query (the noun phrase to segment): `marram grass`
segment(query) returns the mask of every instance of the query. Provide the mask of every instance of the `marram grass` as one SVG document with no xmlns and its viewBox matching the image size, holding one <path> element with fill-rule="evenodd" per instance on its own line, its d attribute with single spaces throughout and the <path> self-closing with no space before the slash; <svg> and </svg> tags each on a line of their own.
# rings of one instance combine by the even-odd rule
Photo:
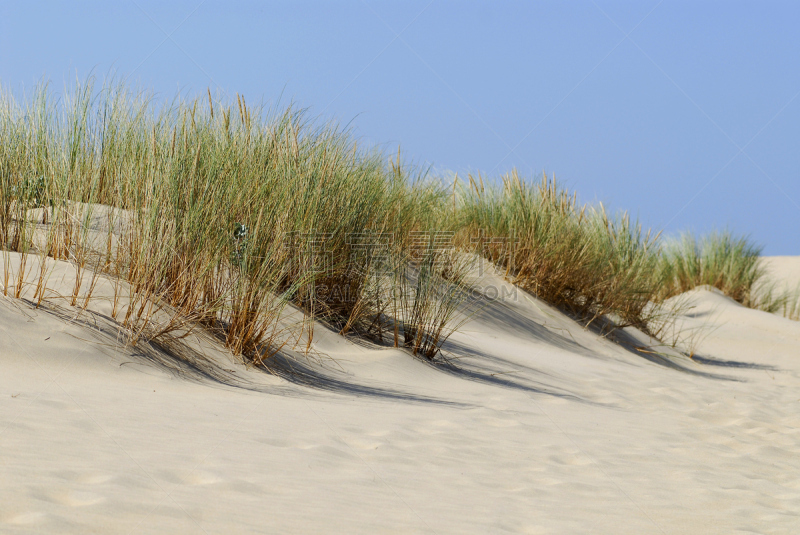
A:
<svg viewBox="0 0 800 535">
<path fill-rule="evenodd" d="M 659 265 L 664 282 L 661 295 L 667 297 L 687 291 L 697 286 L 708 285 L 718 289 L 735 300 L 747 306 L 755 305 L 755 297 L 753 291 L 755 284 L 766 275 L 760 257 L 761 249 L 745 237 L 736 237 L 729 231 L 712 233 L 698 240 L 692 233 L 686 233 L 676 239 L 665 244 Z"/>
<path fill-rule="evenodd" d="M 612 317 L 616 326 L 634 326 L 658 336 L 666 318 L 653 304 L 701 284 L 711 284 L 745 305 L 797 315 L 797 297 L 754 298 L 753 287 L 763 276 L 755 246 L 728 234 L 713 234 L 699 242 L 690 236 L 666 244 L 625 214 L 611 216 L 600 206 L 580 205 L 576 196 L 546 177 L 537 183 L 523 180 L 514 172 L 502 177 L 502 185 L 485 187 L 481 176 L 446 188 L 440 181 L 377 150 L 367 149 L 334 123 L 320 123 L 294 107 L 278 110 L 249 105 L 240 95 L 232 102 L 219 101 L 211 95 L 159 105 L 153 95 L 113 83 L 97 88 L 91 79 L 55 98 L 44 84 L 21 103 L 0 90 L 0 243 L 3 249 L 3 294 L 20 298 L 26 284 L 35 284 L 34 304 L 41 305 L 48 282 L 46 258 L 69 261 L 75 270 L 75 286 L 68 299 L 71 306 L 87 308 L 100 275 L 116 281 L 111 314 L 135 342 L 139 337 L 158 338 L 200 327 L 217 336 L 235 354 L 257 364 L 299 337 L 289 333 L 281 319 L 289 306 L 341 332 L 407 347 L 415 354 L 433 360 L 450 334 L 464 321 L 464 304 L 470 295 L 465 252 L 477 253 L 499 266 L 511 282 L 586 322 Z M 9 253 L 20 253 L 21 265 L 13 267 Z M 313 322 L 307 321 L 307 345 L 313 340 Z M 454 238 L 446 244 L 434 240 L 443 233 Z M 25 282 L 32 269 L 39 269 L 32 283 Z"/>
<path fill-rule="evenodd" d="M 278 320 L 288 304 L 345 332 L 359 332 L 394 322 L 393 331 L 405 329 L 403 316 L 418 318 L 421 305 L 416 298 L 392 298 L 413 292 L 412 283 L 402 276 L 379 276 L 377 270 L 401 266 L 387 258 L 409 258 L 412 233 L 425 232 L 446 196 L 446 191 L 394 160 L 390 166 L 381 152 L 361 149 L 348 133 L 331 124 L 318 124 L 294 108 L 275 112 L 248 105 L 242 97 L 223 105 L 211 97 L 156 106 L 151 96 L 111 84 L 96 91 L 90 79 L 59 101 L 50 97 L 47 86 L 40 87 L 32 98 L 20 104 L 5 92 L 0 115 L 0 239 L 7 250 L 70 260 L 79 273 L 105 273 L 126 282 L 125 308 L 116 319 L 136 337 L 159 335 L 191 323 L 218 333 L 232 352 L 259 360 L 287 342 Z M 424 338 L 404 337 L 413 352 L 432 358 L 446 337 L 449 314 L 433 326 L 407 324 L 409 330 L 435 328 L 433 347 Z M 104 238 L 91 234 L 88 223 L 97 207 L 110 207 Z M 48 224 L 47 244 L 36 248 L 33 237 L 40 222 Z M 394 315 L 375 297 L 385 294 L 393 300 Z M 167 311 L 175 320 L 164 323 L 150 320 Z M 88 302 L 91 296 L 75 294 L 72 305 Z M 439 276 L 444 295 L 452 282 Z M 394 287 L 374 292 L 375 282 Z"/>
<path fill-rule="evenodd" d="M 715 288 L 745 306 L 773 313 L 779 313 L 796 320 L 797 296 L 798 292 L 785 290 L 769 278 L 761 256 L 761 247 L 744 236 L 736 236 L 729 231 L 709 233 L 699 239 L 688 232 L 664 245 L 659 264 L 659 270 L 663 283 L 660 297 L 665 298 L 682 293 L 698 286 L 707 285 Z"/>
<path fill-rule="evenodd" d="M 660 290 L 659 280 L 654 274 L 658 259 L 658 240 L 649 232 L 643 232 L 640 225 L 625 214 L 610 218 L 602 207 L 579 205 L 576 196 L 559 186 L 555 180 L 544 176 L 540 183 L 528 183 L 514 172 L 503 177 L 501 186 L 485 186 L 482 179 L 470 177 L 461 194 L 462 201 L 456 210 L 456 225 L 464 246 L 479 252 L 502 267 L 511 281 L 546 301 L 570 312 L 588 322 L 612 314 L 618 326 L 634 326 L 657 335 L 656 309 L 647 305 L 655 300 Z"/>
</svg>

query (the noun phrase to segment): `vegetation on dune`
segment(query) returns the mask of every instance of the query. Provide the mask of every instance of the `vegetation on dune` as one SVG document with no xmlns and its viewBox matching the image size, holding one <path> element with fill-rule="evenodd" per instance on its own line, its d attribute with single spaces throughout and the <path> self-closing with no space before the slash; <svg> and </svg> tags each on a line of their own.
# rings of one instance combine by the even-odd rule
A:
<svg viewBox="0 0 800 535">
<path fill-rule="evenodd" d="M 43 85 L 32 100 L 20 105 L 5 93 L 0 116 L 0 239 L 7 250 L 69 259 L 80 272 L 105 273 L 127 282 L 126 305 L 118 320 L 136 336 L 157 336 L 184 326 L 198 324 L 221 335 L 232 352 L 259 359 L 287 343 L 279 319 L 287 303 L 346 332 L 391 330 L 398 344 L 400 330 L 427 330 L 426 314 L 440 314 L 413 296 L 416 279 L 407 272 L 420 262 L 412 258 L 413 234 L 427 231 L 447 192 L 396 161 L 387 166 L 381 152 L 360 150 L 348 133 L 331 124 L 319 125 L 292 108 L 275 113 L 249 106 L 240 96 L 233 105 L 222 105 L 213 98 L 174 102 L 158 109 L 152 97 L 114 84 L 95 92 L 91 82 L 76 87 L 66 99 L 54 102 Z M 449 313 L 436 329 L 434 348 L 406 335 L 406 346 L 432 359 L 448 332 Z M 93 240 L 88 228 L 100 205 L 119 209 L 107 212 L 106 239 Z M 34 235 L 40 222 L 48 223 L 47 246 L 34 246 Z M 444 296 L 454 280 L 437 272 L 435 280 Z M 7 261 L 5 292 L 14 287 Z M 45 207 L 42 221 L 31 216 L 31 209 Z M 160 311 L 169 314 L 171 321 L 153 321 Z M 15 291 L 18 297 L 23 285 L 21 268 Z M 433 250 L 427 256 L 436 257 L 446 251 Z"/>
<path fill-rule="evenodd" d="M 729 231 L 712 233 L 698 240 L 693 234 L 687 233 L 675 240 L 666 243 L 663 249 L 659 266 L 664 283 L 661 292 L 661 297 L 670 297 L 703 285 L 708 285 L 718 289 L 738 302 L 748 306 L 754 304 L 753 290 L 756 283 L 765 276 L 765 271 L 760 259 L 761 248 L 754 244 L 745 237 L 734 237 Z"/>
<path fill-rule="evenodd" d="M 646 331 L 654 331 L 658 312 L 647 304 L 654 301 L 660 289 L 659 280 L 653 276 L 658 260 L 658 237 L 642 231 L 641 226 L 626 214 L 610 217 L 602 207 L 580 206 L 575 195 L 560 187 L 555 180 L 544 176 L 539 184 L 528 184 L 513 172 L 503 178 L 501 186 L 486 187 L 481 179 L 470 178 L 456 217 L 462 243 L 503 267 L 508 278 L 514 283 L 552 304 L 567 310 L 589 322 L 606 315 L 614 315 L 618 326 L 635 326 Z"/>
<path fill-rule="evenodd" d="M 707 285 L 718 289 L 728 296 L 745 306 L 773 313 L 782 313 L 786 317 L 797 319 L 797 304 L 799 291 L 782 290 L 768 277 L 764 263 L 760 256 L 762 248 L 744 236 L 735 236 L 729 231 L 711 233 L 699 239 L 687 232 L 678 238 L 664 244 L 659 260 L 659 274 L 663 282 L 659 296 L 663 300 L 700 286 Z"/>
<path fill-rule="evenodd" d="M 690 233 L 666 242 L 643 228 L 625 213 L 609 216 L 603 206 L 579 205 L 576 195 L 558 185 L 555 179 L 544 175 L 538 184 L 526 182 L 514 171 L 503 177 L 500 185 L 486 186 L 481 177 L 470 176 L 461 191 L 460 202 L 454 209 L 454 226 L 461 246 L 477 252 L 502 268 L 510 281 L 552 304 L 569 311 L 588 324 L 601 317 L 612 317 L 614 328 L 633 326 L 660 338 L 671 329 L 670 321 L 678 311 L 669 307 L 651 306 L 699 286 L 710 285 L 746 306 L 796 319 L 800 313 L 800 288 L 793 291 L 782 290 L 767 276 L 759 247 L 746 237 L 736 237 L 730 232 L 713 232 L 698 240 Z"/>
<path fill-rule="evenodd" d="M 31 268 L 39 268 L 32 297 L 37 305 L 46 297 L 48 258 L 71 262 L 76 280 L 68 303 L 86 309 L 101 275 L 115 281 L 111 315 L 127 330 L 133 343 L 200 327 L 218 336 L 233 353 L 258 363 L 297 338 L 281 319 L 289 306 L 340 331 L 408 347 L 413 353 L 432 360 L 463 319 L 464 302 L 470 297 L 468 250 L 499 266 L 511 282 L 588 323 L 610 317 L 615 327 L 634 326 L 658 337 L 665 320 L 664 309 L 650 305 L 702 284 L 711 284 L 745 305 L 797 316 L 798 299 L 786 293 L 754 293 L 755 284 L 764 279 L 757 246 L 727 233 L 713 234 L 698 242 L 691 234 L 665 245 L 625 214 L 609 216 L 602 207 L 579 205 L 576 196 L 545 176 L 538 184 L 524 181 L 513 171 L 497 186 L 485 186 L 480 176 L 448 187 L 383 152 L 360 148 L 348 132 L 331 123 L 320 124 L 292 107 L 277 111 L 251 106 L 241 97 L 227 104 L 211 96 L 159 105 L 153 96 L 112 83 L 96 89 L 90 79 L 55 100 L 45 84 L 21 104 L 6 92 L 0 95 L 0 241 L 3 251 L 3 294 L 22 297 Z M 306 345 L 313 339 L 313 322 L 305 321 Z M 20 262 L 11 262 L 10 252 L 19 253 Z"/>
</svg>

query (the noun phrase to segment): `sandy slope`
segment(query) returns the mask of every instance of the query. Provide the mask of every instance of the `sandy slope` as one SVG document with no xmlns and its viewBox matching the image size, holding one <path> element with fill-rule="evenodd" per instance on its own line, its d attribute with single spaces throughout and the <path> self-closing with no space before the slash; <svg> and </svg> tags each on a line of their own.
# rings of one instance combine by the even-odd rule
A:
<svg viewBox="0 0 800 535">
<path fill-rule="evenodd" d="M 456 367 L 432 367 L 399 350 L 364 347 L 318 329 L 314 347 L 329 358 L 295 364 L 295 382 L 243 368 L 210 350 L 218 365 L 216 381 L 189 367 L 171 363 L 167 356 L 121 349 L 101 321 L 92 327 L 0 297 L 0 533 L 239 533 L 795 533 L 800 525 L 800 323 L 741 307 L 714 291 L 694 290 L 684 328 L 711 327 L 710 334 L 696 342 L 695 359 L 634 351 L 636 333 L 619 339 L 623 346 L 584 330 L 553 309 L 520 293 L 485 308 L 447 346 Z"/>
<path fill-rule="evenodd" d="M 800 285 L 800 256 L 773 256 L 771 257 L 764 257 L 764 261 L 767 271 L 768 276 L 783 283 L 783 287 L 794 288 Z"/>
</svg>

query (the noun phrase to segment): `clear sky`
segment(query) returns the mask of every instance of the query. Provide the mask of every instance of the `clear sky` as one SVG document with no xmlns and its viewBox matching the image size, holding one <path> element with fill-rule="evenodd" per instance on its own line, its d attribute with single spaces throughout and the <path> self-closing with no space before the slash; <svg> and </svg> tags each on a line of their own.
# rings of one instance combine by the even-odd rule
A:
<svg viewBox="0 0 800 535">
<path fill-rule="evenodd" d="M 49 2 L 0 0 L 0 84 L 16 92 L 31 87 L 44 76 L 60 89 L 66 81 L 94 72 L 101 78 L 113 69 L 168 98 L 180 90 L 190 95 L 207 90 L 244 94 L 249 101 L 294 101 L 315 115 L 351 124 L 360 138 L 393 151 L 399 143 L 406 157 L 444 171 L 482 171 L 494 177 L 514 167 L 531 177 L 552 172 L 586 201 L 602 201 L 613 208 L 628 209 L 647 225 L 672 233 L 688 229 L 700 232 L 726 227 L 749 234 L 771 254 L 800 255 L 800 2 L 670 1 L 459 2 L 442 0 L 414 2 L 315 2 L 159 1 Z"/>
</svg>

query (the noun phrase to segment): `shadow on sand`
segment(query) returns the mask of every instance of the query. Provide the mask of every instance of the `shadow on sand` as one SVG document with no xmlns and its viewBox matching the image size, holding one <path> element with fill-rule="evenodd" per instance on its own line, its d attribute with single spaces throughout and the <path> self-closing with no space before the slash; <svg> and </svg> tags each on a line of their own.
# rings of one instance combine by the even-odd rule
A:
<svg viewBox="0 0 800 535">
<path fill-rule="evenodd" d="M 539 370 L 492 355 L 477 351 L 469 347 L 450 340 L 445 345 L 445 349 L 449 355 L 455 356 L 444 357 L 428 363 L 437 370 L 462 379 L 497 387 L 507 388 L 534 394 L 546 395 L 594 405 L 599 404 L 568 391 L 529 378 L 533 376 L 552 376 Z M 473 357 L 480 360 L 481 366 L 474 366 L 460 360 L 465 357 Z"/>
<path fill-rule="evenodd" d="M 475 318 L 497 331 L 506 332 L 517 337 L 528 337 L 537 341 L 546 343 L 555 347 L 591 358 L 599 358 L 598 353 L 579 343 L 566 331 L 567 336 L 556 333 L 538 321 L 525 315 L 523 311 L 517 311 L 501 300 L 493 300 L 482 296 L 480 306 Z M 630 353 L 657 365 L 687 374 L 719 380 L 741 381 L 737 378 L 703 371 L 686 366 L 693 360 L 696 364 L 706 365 L 760 369 L 759 365 L 699 358 L 690 359 L 687 355 L 680 355 L 677 350 L 671 351 L 674 355 L 653 351 L 647 347 L 635 336 L 623 329 L 614 329 L 615 325 L 608 319 L 601 319 L 590 324 L 588 329 L 599 337 L 603 337 Z M 462 346 L 455 349 L 458 354 L 468 354 L 490 360 L 491 356 L 476 352 L 470 348 Z M 559 311 L 581 328 L 587 323 L 564 309 Z M 529 295 L 524 290 L 516 288 L 520 295 Z M 532 369 L 528 370 L 533 373 L 541 373 Z M 648 336 L 641 332 L 640 336 Z"/>
<path fill-rule="evenodd" d="M 700 364 L 711 366 L 715 366 L 729 368 L 750 369 L 757 370 L 780 371 L 780 368 L 774 366 L 768 365 L 729 360 L 719 359 L 708 357 L 704 357 L 697 355 L 693 355 L 692 360 Z"/>
<path fill-rule="evenodd" d="M 54 316 L 68 323 L 81 326 L 92 339 L 83 341 L 95 344 L 98 348 L 111 350 L 109 357 L 122 360 L 120 366 L 127 364 L 143 364 L 164 372 L 176 378 L 210 386 L 239 389 L 268 394 L 297 397 L 313 395 L 308 389 L 352 396 L 366 396 L 388 400 L 397 400 L 414 403 L 429 403 L 459 406 L 463 404 L 388 388 L 375 387 L 356 383 L 347 374 L 320 363 L 314 363 L 291 351 L 282 351 L 266 360 L 262 365 L 245 367 L 242 363 L 224 362 L 206 355 L 186 343 L 185 337 L 164 335 L 154 340 L 141 339 L 133 346 L 126 343 L 126 336 L 117 322 L 108 316 L 92 311 L 85 311 L 79 314 L 72 310 L 43 303 L 37 310 Z M 278 385 L 261 382 L 264 372 L 286 380 L 289 385 Z M 213 337 L 207 335 L 206 340 L 213 342 Z M 33 309 L 34 303 L 24 300 Z M 298 389 L 291 385 L 307 388 Z M 252 370 L 259 370 L 255 375 Z"/>
<path fill-rule="evenodd" d="M 590 326 L 590 330 L 600 336 L 605 336 L 617 345 L 630 353 L 657 365 L 691 375 L 718 380 L 741 382 L 739 378 L 693 369 L 685 365 L 681 361 L 688 363 L 693 362 L 700 364 L 706 364 L 681 353 L 673 348 L 670 353 L 654 351 L 626 329 L 617 329 L 609 330 L 613 323 L 609 320 L 603 320 Z M 644 333 L 638 332 L 640 336 L 650 337 Z"/>
</svg>

